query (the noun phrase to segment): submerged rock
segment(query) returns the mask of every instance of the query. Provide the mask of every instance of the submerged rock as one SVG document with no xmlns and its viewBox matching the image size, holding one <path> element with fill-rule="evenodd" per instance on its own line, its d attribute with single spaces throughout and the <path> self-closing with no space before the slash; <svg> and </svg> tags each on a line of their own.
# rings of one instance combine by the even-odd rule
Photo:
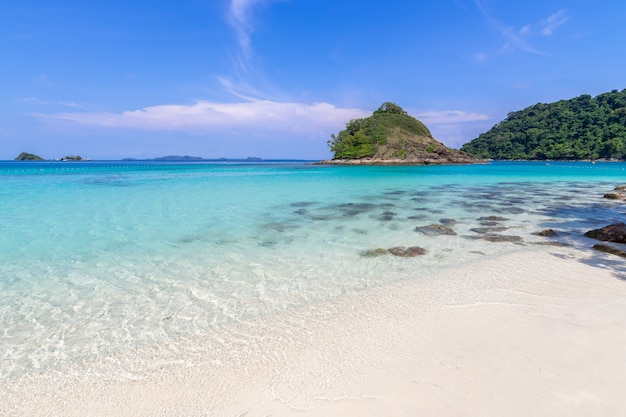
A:
<svg viewBox="0 0 626 417">
<path fill-rule="evenodd" d="M 416 227 L 414 230 L 430 236 L 447 235 L 458 235 L 455 231 L 448 227 L 444 225 L 440 224 L 430 224 L 432 225 Z"/>
<path fill-rule="evenodd" d="M 602 228 L 589 231 L 584 234 L 584 236 L 598 240 L 603 241 L 619 243 L 626 243 L 626 224 L 620 222 L 606 226 Z"/>
<path fill-rule="evenodd" d="M 603 252 L 619 256 L 625 258 L 626 258 L 626 252 L 608 245 L 600 244 L 594 244 L 593 249 Z"/>
<path fill-rule="evenodd" d="M 395 256 L 402 257 L 414 257 L 423 255 L 427 252 L 423 248 L 416 246 L 406 248 L 404 247 L 394 247 L 389 249 L 388 252 Z"/>
<path fill-rule="evenodd" d="M 520 243 L 524 240 L 520 236 L 506 235 L 495 234 L 491 233 L 492 234 L 485 234 L 477 236 L 465 236 L 466 238 L 473 239 L 480 239 L 492 242 L 503 242 Z"/>
<path fill-rule="evenodd" d="M 388 253 L 388 250 L 383 248 L 378 248 L 376 249 L 372 249 L 363 251 L 359 254 L 363 257 L 369 258 L 374 257 L 385 255 Z"/>
<path fill-rule="evenodd" d="M 556 232 L 552 229 L 546 229 L 539 232 L 535 232 L 531 234 L 544 237 L 552 237 L 556 235 Z"/>
<path fill-rule="evenodd" d="M 493 221 L 497 222 L 502 221 L 506 221 L 510 219 L 493 215 L 491 216 L 481 217 L 477 219 L 480 221 Z"/>
<path fill-rule="evenodd" d="M 484 235 L 482 238 L 488 241 L 493 242 L 511 242 L 513 243 L 522 242 L 523 238 L 519 236 L 507 235 L 499 235 L 496 234 L 492 235 Z"/>
<path fill-rule="evenodd" d="M 492 234 L 498 232 L 504 231 L 509 229 L 508 227 L 502 226 L 491 226 L 489 227 L 473 228 L 469 229 L 473 232 L 480 234 L 487 234 L 491 233 Z"/>
<path fill-rule="evenodd" d="M 440 224 L 447 226 L 453 226 L 457 224 L 459 222 L 455 219 L 449 218 L 443 218 L 439 220 Z"/>
<path fill-rule="evenodd" d="M 426 252 L 426 250 L 422 248 L 417 246 L 407 247 L 400 246 L 398 247 L 393 247 L 388 249 L 380 248 L 362 251 L 360 255 L 363 257 L 369 258 L 381 256 L 388 254 L 391 254 L 398 257 L 414 257 L 424 255 Z"/>
</svg>

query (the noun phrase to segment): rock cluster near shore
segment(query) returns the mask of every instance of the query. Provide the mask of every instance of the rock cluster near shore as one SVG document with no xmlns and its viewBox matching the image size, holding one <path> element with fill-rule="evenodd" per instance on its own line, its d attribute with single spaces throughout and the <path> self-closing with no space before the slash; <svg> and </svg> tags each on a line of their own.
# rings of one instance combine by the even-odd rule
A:
<svg viewBox="0 0 626 417">
<path fill-rule="evenodd" d="M 603 197 L 607 199 L 618 200 L 626 201 L 626 185 L 622 185 L 615 187 L 614 191 L 610 193 L 606 193 Z"/>
</svg>

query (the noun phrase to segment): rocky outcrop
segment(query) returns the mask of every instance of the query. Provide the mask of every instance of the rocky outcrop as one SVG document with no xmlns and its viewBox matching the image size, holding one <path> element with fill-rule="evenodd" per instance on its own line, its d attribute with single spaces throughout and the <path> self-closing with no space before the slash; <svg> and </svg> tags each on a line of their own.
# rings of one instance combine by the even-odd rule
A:
<svg viewBox="0 0 626 417">
<path fill-rule="evenodd" d="M 620 222 L 606 226 L 602 228 L 589 231 L 584 234 L 584 236 L 598 240 L 602 241 L 620 243 L 626 243 L 626 224 Z"/>
<path fill-rule="evenodd" d="M 626 201 L 626 185 L 622 185 L 615 187 L 614 192 L 604 194 L 604 196 L 603 197 L 607 199 L 618 200 Z"/>
</svg>

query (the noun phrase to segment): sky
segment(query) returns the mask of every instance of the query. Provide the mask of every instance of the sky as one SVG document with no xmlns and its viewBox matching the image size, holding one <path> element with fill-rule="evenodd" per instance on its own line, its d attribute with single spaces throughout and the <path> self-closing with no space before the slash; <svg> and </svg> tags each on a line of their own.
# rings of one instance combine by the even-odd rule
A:
<svg viewBox="0 0 626 417">
<path fill-rule="evenodd" d="M 209 158 L 324 159 L 332 156 L 326 142 L 352 119 L 368 116 L 385 102 L 394 102 L 427 125 L 437 140 L 457 149 L 514 112 L 539 102 L 548 103 L 585 94 L 595 95 L 626 88 L 626 2 L 575 0 L 396 0 L 392 2 L 365 0 L 110 0 L 101 3 L 78 0 L 1 0 L 0 5 L 0 160 L 11 160 L 24 150 L 50 160 L 71 154 L 96 159 L 149 158 L 167 155 L 189 155 Z"/>
</svg>

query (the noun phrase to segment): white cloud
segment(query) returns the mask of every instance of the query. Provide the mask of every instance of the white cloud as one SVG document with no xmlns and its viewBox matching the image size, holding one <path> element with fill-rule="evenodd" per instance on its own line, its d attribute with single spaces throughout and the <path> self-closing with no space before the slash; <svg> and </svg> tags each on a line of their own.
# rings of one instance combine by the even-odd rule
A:
<svg viewBox="0 0 626 417">
<path fill-rule="evenodd" d="M 429 111 L 417 113 L 416 117 L 428 126 L 431 125 L 455 124 L 489 120 L 489 116 L 484 114 L 468 112 L 456 110 L 448 110 L 444 111 Z"/>
<path fill-rule="evenodd" d="M 492 124 L 491 117 L 485 114 L 456 110 L 445 110 L 443 111 L 424 111 L 414 113 L 416 117 L 426 125 L 436 139 L 453 148 L 459 148 L 464 144 L 477 137 L 479 133 L 486 130 L 486 128 Z"/>
<path fill-rule="evenodd" d="M 304 103 L 278 102 L 266 100 L 256 100 L 236 103 L 222 103 L 199 101 L 192 104 L 177 104 L 153 106 L 119 113 L 103 112 L 68 112 L 52 114 L 36 114 L 41 117 L 69 121 L 81 125 L 116 128 L 133 128 L 149 130 L 181 130 L 202 133 L 228 132 L 232 131 L 261 133 L 279 132 L 302 135 L 321 134 L 326 135 L 344 127 L 345 123 L 351 119 L 366 116 L 368 112 L 355 108 L 339 108 L 327 103 Z"/>
<path fill-rule="evenodd" d="M 569 20 L 569 16 L 566 13 L 566 9 L 562 9 L 551 15 L 546 19 L 541 21 L 541 25 L 542 29 L 541 30 L 542 35 L 547 36 L 552 35 L 554 30 L 558 27 L 563 25 Z"/>
</svg>

